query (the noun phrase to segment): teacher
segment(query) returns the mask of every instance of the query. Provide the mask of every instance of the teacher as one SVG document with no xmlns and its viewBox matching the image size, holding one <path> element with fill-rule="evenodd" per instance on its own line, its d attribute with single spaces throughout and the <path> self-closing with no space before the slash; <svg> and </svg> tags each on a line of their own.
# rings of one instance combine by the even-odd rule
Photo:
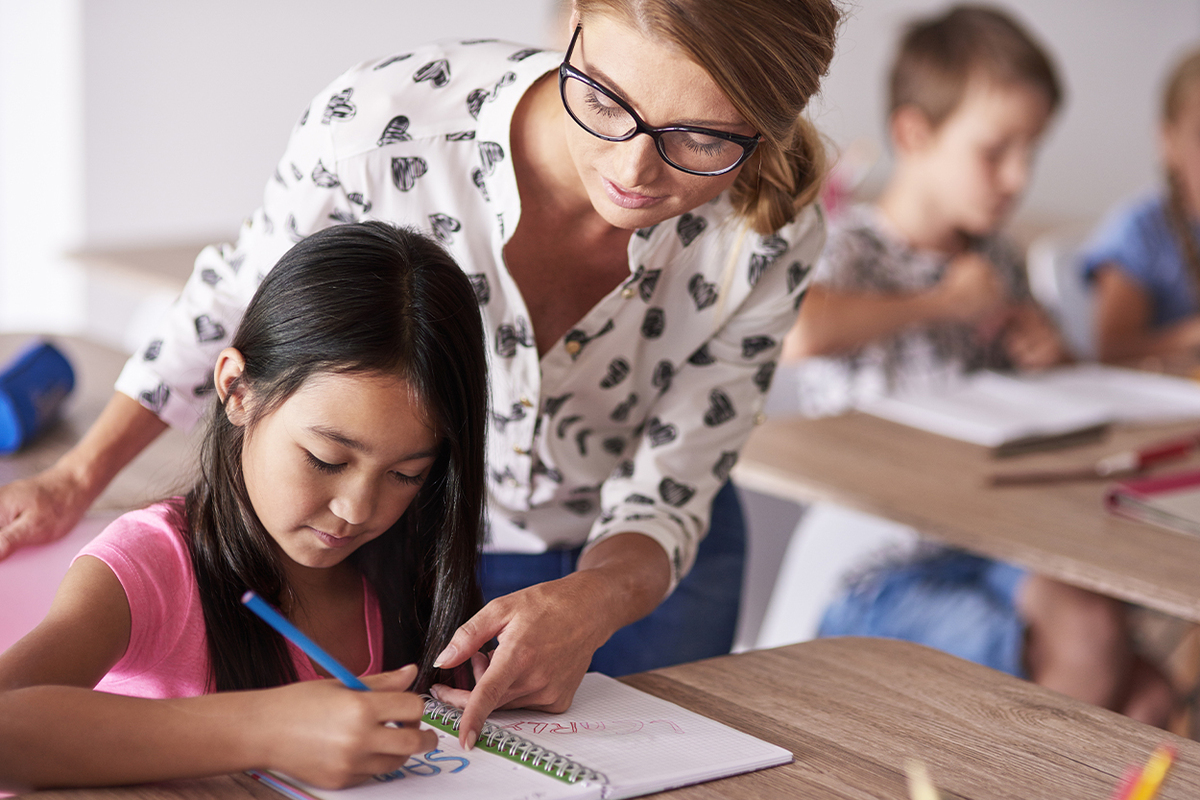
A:
<svg viewBox="0 0 1200 800">
<path fill-rule="evenodd" d="M 471 692 L 438 686 L 439 697 L 464 706 L 463 739 L 472 739 L 490 710 L 503 705 L 565 710 L 589 665 L 616 675 L 729 651 L 736 621 L 744 548 L 742 516 L 727 476 L 760 412 L 783 336 L 794 321 L 808 271 L 824 242 L 824 221 L 814 202 L 822 167 L 822 145 L 802 112 L 831 61 L 839 12 L 830 0 L 574 0 L 566 56 L 490 40 L 442 43 L 366 62 L 337 78 L 302 114 L 256 213 L 231 245 L 208 247 L 157 335 L 130 359 L 103 414 L 75 447 L 43 474 L 0 488 L 0 549 L 52 538 L 68 532 L 116 473 L 168 425 L 192 426 L 212 392 L 212 368 L 264 273 L 301 237 L 340 222 L 375 219 L 431 230 L 471 278 L 490 339 L 489 503 L 483 576 L 487 605 L 458 631 L 438 662 L 448 668 L 470 661 L 478 682 Z"/>
</svg>

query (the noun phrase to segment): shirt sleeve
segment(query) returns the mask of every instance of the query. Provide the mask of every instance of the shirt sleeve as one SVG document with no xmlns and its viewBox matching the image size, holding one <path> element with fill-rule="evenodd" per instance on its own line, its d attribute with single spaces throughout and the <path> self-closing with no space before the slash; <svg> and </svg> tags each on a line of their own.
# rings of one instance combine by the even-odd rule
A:
<svg viewBox="0 0 1200 800">
<path fill-rule="evenodd" d="M 1083 273 L 1086 280 L 1091 281 L 1100 267 L 1106 264 L 1116 264 L 1133 280 L 1144 287 L 1148 286 L 1153 282 L 1151 272 L 1152 252 L 1147 232 L 1150 206 L 1144 203 L 1134 206 L 1121 208 L 1112 213 L 1084 249 L 1081 258 Z"/>
<path fill-rule="evenodd" d="M 810 270 L 824 242 L 824 221 L 818 209 L 810 208 L 785 234 L 792 240 L 774 254 L 769 267 L 762 271 L 763 251 L 778 245 L 782 237 L 762 237 L 757 245 L 745 249 L 737 269 L 762 272 L 751 279 L 753 287 L 742 304 L 719 324 L 714 334 L 666 379 L 628 456 L 601 488 L 601 514 L 589 536 L 589 545 L 618 532 L 637 532 L 652 537 L 664 547 L 672 564 L 672 589 L 692 567 L 700 540 L 707 531 L 712 500 L 729 475 L 741 449 L 760 416 L 784 336 L 794 322 Z"/>
<path fill-rule="evenodd" d="M 344 88 L 353 78 L 352 71 L 338 78 L 312 102 L 293 130 L 285 152 L 265 190 L 263 204 L 242 227 L 235 245 L 225 244 L 206 247 L 197 257 L 194 269 L 181 294 L 160 321 L 153 335 L 127 362 L 116 383 L 117 390 L 138 401 L 169 424 L 188 431 L 198 419 L 213 388 L 213 366 L 220 351 L 228 346 L 258 285 L 283 254 L 305 236 L 336 223 L 355 219 L 356 207 L 337 179 L 332 129 L 350 114 L 349 96 Z"/>
</svg>

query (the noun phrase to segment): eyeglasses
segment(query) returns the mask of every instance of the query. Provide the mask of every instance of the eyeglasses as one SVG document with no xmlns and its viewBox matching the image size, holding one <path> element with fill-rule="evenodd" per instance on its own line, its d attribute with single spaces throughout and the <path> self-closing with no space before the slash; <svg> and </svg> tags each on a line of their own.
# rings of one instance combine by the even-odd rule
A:
<svg viewBox="0 0 1200 800">
<path fill-rule="evenodd" d="M 662 159 L 672 167 L 686 173 L 701 176 L 714 176 L 729 172 L 744 162 L 755 150 L 761 139 L 761 134 L 752 137 L 699 127 L 679 125 L 656 128 L 645 123 L 626 102 L 569 63 L 573 49 L 582 29 L 581 24 L 575 30 L 559 72 L 560 91 L 565 109 L 582 128 L 598 138 L 613 142 L 628 141 L 639 133 L 651 136 Z"/>
</svg>

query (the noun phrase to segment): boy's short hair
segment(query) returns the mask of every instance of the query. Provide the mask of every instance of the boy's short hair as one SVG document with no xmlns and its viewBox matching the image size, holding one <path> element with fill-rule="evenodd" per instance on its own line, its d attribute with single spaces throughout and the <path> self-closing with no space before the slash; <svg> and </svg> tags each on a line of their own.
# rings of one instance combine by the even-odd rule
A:
<svg viewBox="0 0 1200 800">
<path fill-rule="evenodd" d="M 936 128 L 960 105 L 971 79 L 981 78 L 1004 85 L 1020 84 L 1032 87 L 1045 95 L 1053 112 L 1061 101 L 1062 89 L 1050 56 L 1024 28 L 1003 12 L 987 6 L 958 5 L 937 16 L 919 19 L 910 24 L 898 47 L 889 82 L 889 116 L 902 106 L 911 105 L 923 112 Z"/>
</svg>

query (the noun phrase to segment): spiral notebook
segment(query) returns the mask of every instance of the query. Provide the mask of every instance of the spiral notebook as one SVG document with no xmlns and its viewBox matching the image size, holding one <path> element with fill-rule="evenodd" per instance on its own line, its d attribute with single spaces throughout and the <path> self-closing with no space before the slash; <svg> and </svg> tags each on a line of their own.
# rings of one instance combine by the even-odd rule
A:
<svg viewBox="0 0 1200 800">
<path fill-rule="evenodd" d="M 491 800 L 591 798 L 619 800 L 790 762 L 793 755 L 788 751 L 598 673 L 587 674 L 569 710 L 561 715 L 522 710 L 494 712 L 473 751 L 462 751 L 456 740 L 457 709 L 428 699 L 424 723 L 438 730 L 439 748 L 410 759 L 401 769 L 350 789 L 334 791 L 317 789 L 273 773 L 251 773 L 254 777 L 295 800 L 367 800 L 487 798 Z"/>
</svg>

